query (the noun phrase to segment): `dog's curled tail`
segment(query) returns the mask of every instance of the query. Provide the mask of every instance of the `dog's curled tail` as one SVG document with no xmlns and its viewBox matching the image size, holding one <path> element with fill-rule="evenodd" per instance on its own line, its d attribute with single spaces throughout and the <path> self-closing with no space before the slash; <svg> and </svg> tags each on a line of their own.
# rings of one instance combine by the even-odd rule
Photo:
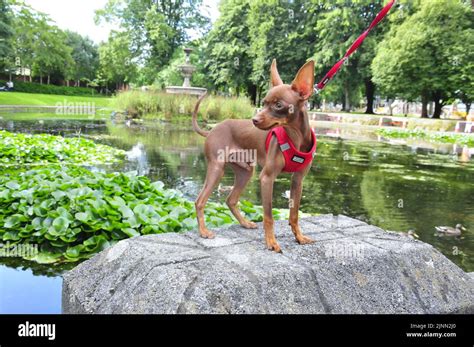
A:
<svg viewBox="0 0 474 347">
<path fill-rule="evenodd" d="M 200 128 L 197 121 L 197 116 L 200 104 L 207 94 L 207 92 L 204 93 L 204 94 L 200 96 L 195 106 L 192 117 L 192 122 L 194 131 L 198 133 L 200 135 L 204 137 L 207 137 L 209 133 L 208 131 L 205 131 Z"/>
</svg>

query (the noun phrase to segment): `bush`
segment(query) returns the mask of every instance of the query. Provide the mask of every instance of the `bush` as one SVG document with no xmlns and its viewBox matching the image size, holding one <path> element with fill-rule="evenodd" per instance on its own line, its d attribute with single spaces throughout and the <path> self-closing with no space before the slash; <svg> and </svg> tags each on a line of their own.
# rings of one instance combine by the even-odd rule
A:
<svg viewBox="0 0 474 347">
<path fill-rule="evenodd" d="M 114 100 L 116 109 L 126 111 L 131 115 L 155 117 L 170 120 L 174 117 L 182 115 L 191 115 L 196 104 L 197 98 L 192 96 L 180 95 L 149 91 L 145 92 L 139 91 L 126 91 L 118 94 Z M 217 120 L 228 119 L 249 118 L 253 115 L 254 109 L 249 100 L 243 97 L 235 97 L 229 98 L 211 95 L 208 95 L 202 103 L 199 112 L 199 118 L 207 120 Z"/>
<path fill-rule="evenodd" d="M 95 95 L 96 93 L 95 89 L 91 88 L 77 87 L 72 87 L 51 85 L 34 83 L 18 81 L 14 81 L 14 91 L 19 92 L 29 93 L 44 94 L 65 95 L 74 96 L 88 96 Z M 0 86 L 4 86 L 6 83 L 6 81 L 0 80 Z"/>
</svg>

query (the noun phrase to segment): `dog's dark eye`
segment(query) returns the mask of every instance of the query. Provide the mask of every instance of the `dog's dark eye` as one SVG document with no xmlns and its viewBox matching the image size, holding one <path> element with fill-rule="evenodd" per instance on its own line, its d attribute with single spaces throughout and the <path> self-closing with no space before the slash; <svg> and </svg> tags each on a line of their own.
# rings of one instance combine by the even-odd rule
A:
<svg viewBox="0 0 474 347">
<path fill-rule="evenodd" d="M 276 102 L 274 106 L 276 110 L 280 110 L 284 108 L 282 107 L 284 107 L 282 103 L 278 101 L 279 102 Z"/>
</svg>

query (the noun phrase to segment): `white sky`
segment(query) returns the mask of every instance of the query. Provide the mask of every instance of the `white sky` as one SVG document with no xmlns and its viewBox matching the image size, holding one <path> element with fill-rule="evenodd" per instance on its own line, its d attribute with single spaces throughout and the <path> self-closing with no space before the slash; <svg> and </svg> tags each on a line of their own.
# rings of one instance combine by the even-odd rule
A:
<svg viewBox="0 0 474 347">
<path fill-rule="evenodd" d="M 110 31 L 113 27 L 104 23 L 97 27 L 94 22 L 94 11 L 101 8 L 106 4 L 107 0 L 23 0 L 33 8 L 49 15 L 53 21 L 55 21 L 58 27 L 71 30 L 85 36 L 89 36 L 94 42 L 106 41 Z M 203 0 L 204 7 L 203 12 L 208 13 L 213 21 L 218 17 L 218 10 L 217 5 L 219 0 Z M 207 6 L 208 10 L 205 9 Z"/>
</svg>

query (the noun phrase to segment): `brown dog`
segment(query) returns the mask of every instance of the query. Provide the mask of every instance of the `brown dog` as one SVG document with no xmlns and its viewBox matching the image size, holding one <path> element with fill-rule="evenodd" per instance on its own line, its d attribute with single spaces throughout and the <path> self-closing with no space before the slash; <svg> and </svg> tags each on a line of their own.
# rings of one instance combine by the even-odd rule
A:
<svg viewBox="0 0 474 347">
<path fill-rule="evenodd" d="M 264 212 L 264 223 L 265 237 L 267 248 L 277 252 L 282 252 L 274 234 L 274 223 L 272 213 L 272 203 L 273 187 L 275 179 L 285 168 L 285 159 L 275 134 L 271 138 L 266 152 L 266 141 L 269 131 L 278 126 L 283 126 L 288 136 L 296 149 L 302 152 L 309 152 L 315 143 L 309 123 L 305 102 L 313 94 L 314 76 L 314 61 L 309 61 L 299 70 L 291 85 L 283 84 L 276 67 L 276 60 L 272 61 L 270 78 L 272 87 L 263 100 L 263 109 L 255 115 L 252 120 L 225 120 L 214 127 L 211 131 L 207 132 L 200 129 L 197 123 L 197 112 L 203 96 L 198 100 L 193 115 L 193 128 L 199 134 L 206 137 L 205 146 L 205 153 L 208 165 L 204 186 L 195 203 L 200 235 L 205 238 L 213 238 L 214 234 L 206 228 L 204 218 L 204 207 L 211 193 L 222 177 L 224 172 L 224 167 L 227 163 L 234 171 L 235 177 L 233 189 L 226 201 L 231 211 L 241 225 L 246 228 L 256 228 L 256 224 L 244 218 L 237 206 L 241 193 L 252 176 L 256 160 L 262 168 L 260 176 L 262 201 Z M 296 239 L 301 245 L 313 242 L 310 238 L 303 235 L 298 224 L 298 213 L 302 191 L 302 180 L 310 168 L 310 164 L 304 170 L 293 173 L 291 183 L 289 223 Z"/>
</svg>

